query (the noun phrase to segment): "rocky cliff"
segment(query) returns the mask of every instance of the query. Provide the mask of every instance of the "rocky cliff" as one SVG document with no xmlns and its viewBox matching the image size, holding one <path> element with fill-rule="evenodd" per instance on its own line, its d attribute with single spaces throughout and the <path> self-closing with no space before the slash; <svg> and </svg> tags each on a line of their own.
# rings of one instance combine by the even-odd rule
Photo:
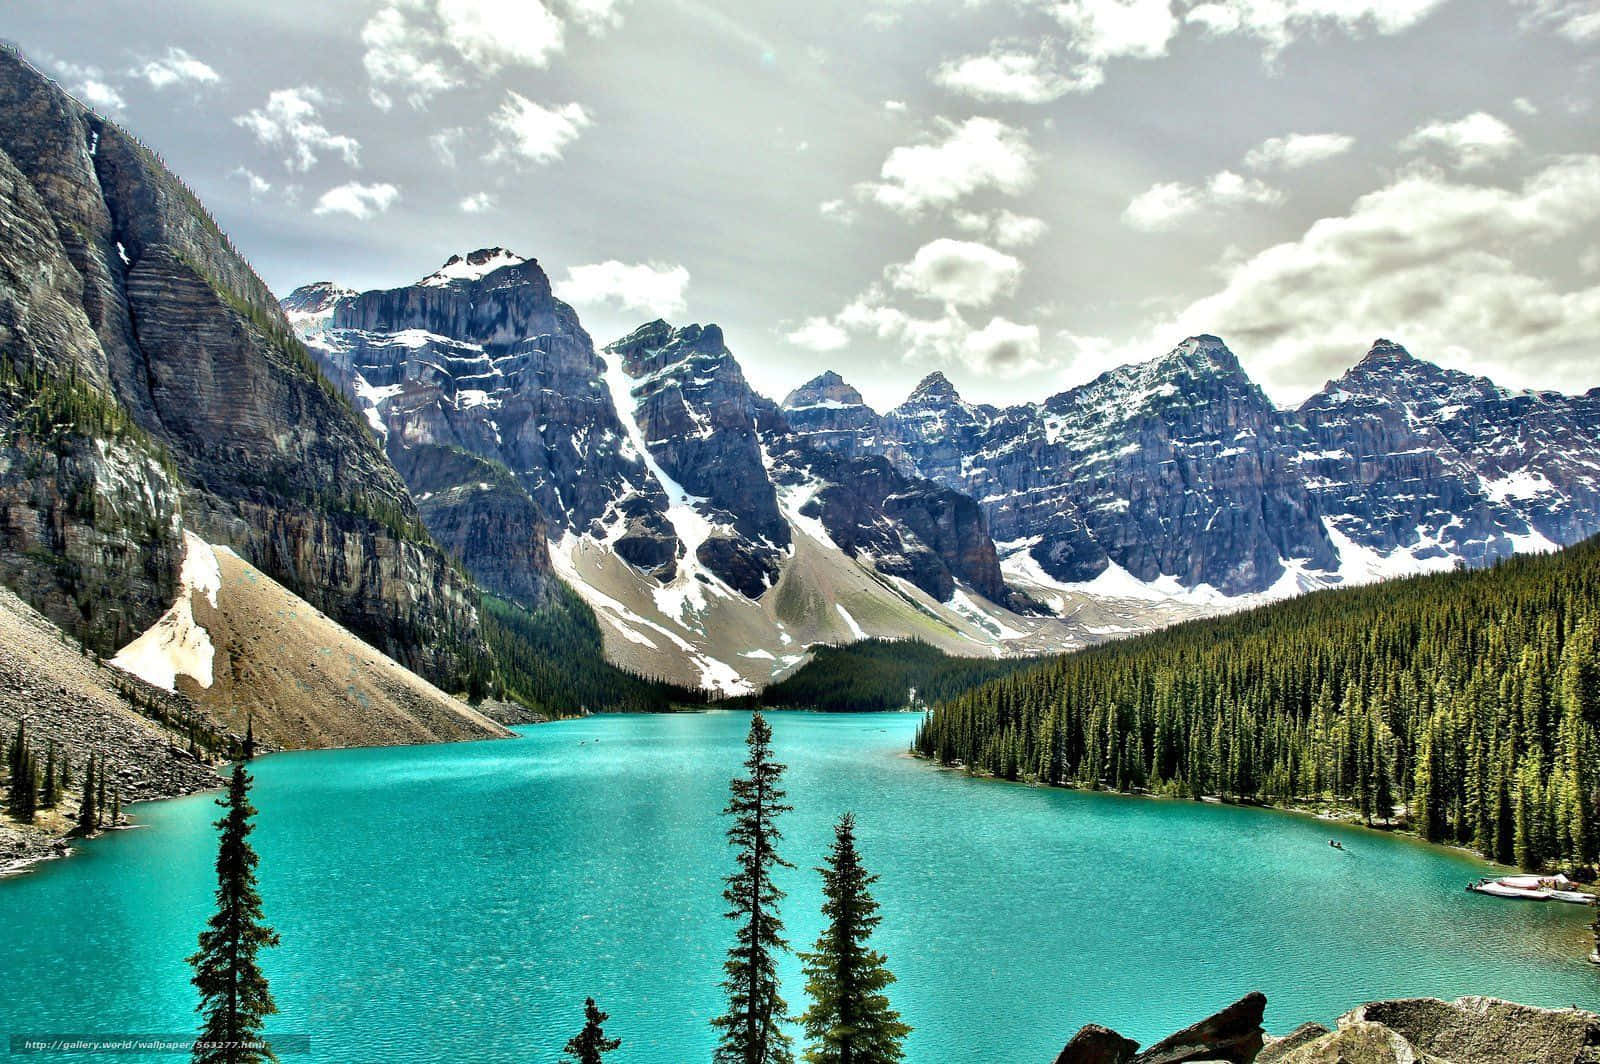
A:
<svg viewBox="0 0 1600 1064">
<path fill-rule="evenodd" d="M 472 590 L 424 535 L 414 504 L 374 438 L 305 352 L 273 298 L 190 193 L 151 152 L 124 131 L 84 108 L 13 52 L 0 55 L 0 222 L 20 237 L 0 243 L 0 323 L 6 331 L 6 392 L 0 477 L 0 559 L 7 581 L 64 627 L 105 651 L 153 620 L 174 587 L 180 526 L 234 547 L 268 574 L 401 661 L 453 685 L 474 653 L 476 614 Z"/>
</svg>

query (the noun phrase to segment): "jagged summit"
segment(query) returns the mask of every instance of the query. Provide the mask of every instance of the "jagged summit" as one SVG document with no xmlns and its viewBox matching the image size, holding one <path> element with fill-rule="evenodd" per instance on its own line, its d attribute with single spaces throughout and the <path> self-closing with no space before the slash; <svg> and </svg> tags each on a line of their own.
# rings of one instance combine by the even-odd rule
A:
<svg viewBox="0 0 1600 1064">
<path fill-rule="evenodd" d="M 624 354 L 648 349 L 653 350 L 671 349 L 681 357 L 691 353 L 724 354 L 727 349 L 721 327 L 713 323 L 702 325 L 693 323 L 680 327 L 675 327 L 663 319 L 656 319 L 638 327 L 627 335 L 607 345 L 605 350 Z"/>
<path fill-rule="evenodd" d="M 953 383 L 940 371 L 935 370 L 923 377 L 898 409 L 904 411 L 956 405 L 964 405 L 964 401 Z"/>
<path fill-rule="evenodd" d="M 439 269 L 420 280 L 419 285 L 431 287 L 441 287 L 456 283 L 471 282 L 479 280 L 491 273 L 504 267 L 519 265 L 531 261 L 502 247 L 476 249 L 465 255 L 451 255 Z"/>
<path fill-rule="evenodd" d="M 280 302 L 292 321 L 329 317 L 340 301 L 354 297 L 357 293 L 332 281 L 318 281 L 296 288 Z"/>
<path fill-rule="evenodd" d="M 1156 362 L 1162 365 L 1178 365 L 1194 371 L 1212 371 L 1243 374 L 1243 368 L 1237 357 L 1220 337 L 1209 334 L 1198 334 L 1187 338 Z"/>
<path fill-rule="evenodd" d="M 1362 362 L 1368 364 L 1416 362 L 1416 360 L 1403 345 L 1384 338 L 1380 338 L 1375 340 Z"/>
<path fill-rule="evenodd" d="M 791 391 L 783 400 L 781 406 L 787 412 L 820 407 L 835 409 L 862 407 L 866 405 L 860 392 L 848 383 L 835 371 L 828 370 Z"/>
</svg>

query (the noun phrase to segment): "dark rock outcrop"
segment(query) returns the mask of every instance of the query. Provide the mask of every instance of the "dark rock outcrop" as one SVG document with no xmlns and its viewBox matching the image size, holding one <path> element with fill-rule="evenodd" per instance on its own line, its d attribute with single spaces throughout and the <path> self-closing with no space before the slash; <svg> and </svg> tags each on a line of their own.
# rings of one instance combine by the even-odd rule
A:
<svg viewBox="0 0 1600 1064">
<path fill-rule="evenodd" d="M 879 439 L 883 420 L 864 401 L 860 393 L 831 369 L 790 392 L 781 404 L 781 410 L 791 433 L 808 446 L 848 456 L 883 454 L 883 442 Z"/>
<path fill-rule="evenodd" d="M 1252 992 L 1223 1010 L 1168 1037 L 1139 1053 L 1134 1059 L 1134 1064 L 1189 1064 L 1200 1061 L 1227 1061 L 1233 1064 L 1252 1064 L 1263 1045 L 1265 1033 L 1263 1025 L 1267 997 L 1259 992 Z"/>
<path fill-rule="evenodd" d="M 1137 1053 L 1138 1043 L 1098 1024 L 1089 1024 L 1081 1028 L 1070 1040 L 1056 1059 L 1055 1064 L 1129 1064 Z"/>
</svg>

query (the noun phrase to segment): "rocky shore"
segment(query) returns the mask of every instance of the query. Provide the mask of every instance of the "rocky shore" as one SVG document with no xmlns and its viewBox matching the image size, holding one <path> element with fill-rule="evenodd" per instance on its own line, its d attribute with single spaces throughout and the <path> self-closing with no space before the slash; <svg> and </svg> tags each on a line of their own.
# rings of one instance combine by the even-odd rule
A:
<svg viewBox="0 0 1600 1064">
<path fill-rule="evenodd" d="M 1054 1064 L 1427 1064 L 1600 1064 L 1600 1015 L 1576 1008 L 1546 1009 L 1485 997 L 1464 997 L 1452 1002 L 1429 998 L 1401 999 L 1363 1004 L 1340 1017 L 1333 1029 L 1309 1022 L 1278 1038 L 1265 1033 L 1266 995 L 1254 991 L 1228 1007 L 1142 1050 L 1137 1042 L 1094 1023 L 1079 1029 L 1057 1057 Z"/>
</svg>

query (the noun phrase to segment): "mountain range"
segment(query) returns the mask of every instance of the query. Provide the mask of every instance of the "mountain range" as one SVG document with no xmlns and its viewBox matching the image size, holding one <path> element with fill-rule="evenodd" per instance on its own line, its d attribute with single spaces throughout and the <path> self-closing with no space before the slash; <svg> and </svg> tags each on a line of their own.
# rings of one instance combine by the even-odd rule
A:
<svg viewBox="0 0 1600 1064">
<path fill-rule="evenodd" d="M 436 538 L 451 543 L 475 578 L 515 598 L 562 579 L 575 588 L 603 620 L 609 655 L 638 670 L 732 693 L 765 683 L 797 662 L 807 645 L 875 635 L 920 637 L 957 653 L 1010 654 L 1055 650 L 1311 590 L 1432 569 L 1483 565 L 1520 551 L 1551 549 L 1600 532 L 1600 393 L 1515 392 L 1417 358 L 1387 339 L 1296 410 L 1275 406 L 1219 337 L 1194 336 L 1149 362 L 1119 367 L 1041 401 L 1002 407 L 968 403 L 940 372 L 924 378 L 901 405 L 879 414 L 839 374 L 827 371 L 775 402 L 753 391 L 719 326 L 653 321 L 598 351 L 536 261 L 496 247 L 459 255 L 410 286 L 361 294 L 324 281 L 294 290 L 282 306 L 319 363 L 381 435 Z M 456 528 L 505 529 L 504 535 L 451 536 Z"/>
</svg>

